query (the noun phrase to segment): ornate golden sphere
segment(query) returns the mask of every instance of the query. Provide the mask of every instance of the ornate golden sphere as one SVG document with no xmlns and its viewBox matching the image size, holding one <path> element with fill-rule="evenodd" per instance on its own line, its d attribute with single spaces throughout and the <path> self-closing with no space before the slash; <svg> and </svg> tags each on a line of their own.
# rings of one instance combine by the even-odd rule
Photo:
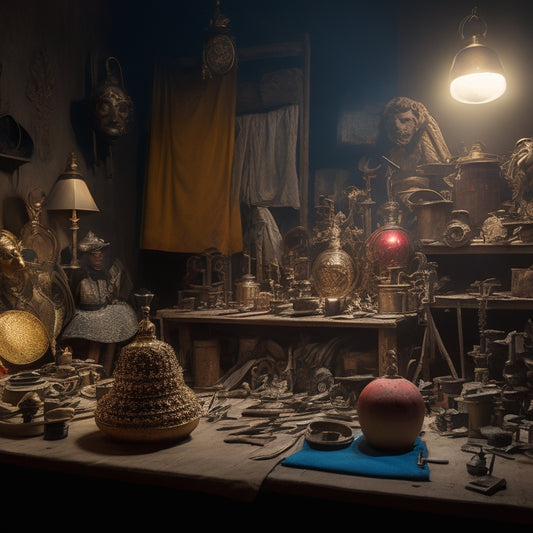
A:
<svg viewBox="0 0 533 533">
<path fill-rule="evenodd" d="M 318 295 L 322 297 L 342 298 L 349 294 L 355 283 L 357 276 L 356 266 L 350 255 L 339 247 L 331 247 L 320 253 L 314 261 L 311 274 L 313 285 Z"/>
</svg>

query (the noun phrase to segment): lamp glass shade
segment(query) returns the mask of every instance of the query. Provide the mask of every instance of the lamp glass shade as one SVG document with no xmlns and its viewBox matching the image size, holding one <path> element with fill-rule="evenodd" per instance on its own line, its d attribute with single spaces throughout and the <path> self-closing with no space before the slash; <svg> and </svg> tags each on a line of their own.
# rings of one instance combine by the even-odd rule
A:
<svg viewBox="0 0 533 533">
<path fill-rule="evenodd" d="M 470 104 L 481 104 L 490 102 L 502 96 L 506 90 L 506 81 L 503 68 L 496 53 L 488 47 L 479 43 L 472 43 L 458 52 L 454 59 L 450 73 L 450 92 L 452 97 L 459 102 Z"/>
<path fill-rule="evenodd" d="M 84 180 L 80 178 L 72 177 L 58 179 L 55 184 L 47 200 L 47 210 L 65 210 L 88 211 L 99 211 L 99 210 Z"/>
</svg>

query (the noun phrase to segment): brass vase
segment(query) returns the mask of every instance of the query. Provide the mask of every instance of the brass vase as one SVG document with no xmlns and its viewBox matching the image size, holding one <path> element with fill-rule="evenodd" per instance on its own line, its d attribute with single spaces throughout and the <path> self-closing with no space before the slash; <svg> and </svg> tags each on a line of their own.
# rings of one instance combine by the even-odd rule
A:
<svg viewBox="0 0 533 533">
<path fill-rule="evenodd" d="M 186 384 L 183 378 L 183 372 L 172 346 L 156 338 L 154 325 L 149 318 L 149 305 L 142 306 L 144 317 L 140 322 L 136 336 L 131 343 L 121 349 L 113 375 L 114 381 L 111 390 L 99 399 L 95 411 L 95 422 L 101 431 L 114 440 L 133 442 L 148 442 L 179 441 L 185 439 L 198 426 L 202 412 L 201 404 L 193 391 Z"/>
<path fill-rule="evenodd" d="M 347 296 L 357 283 L 359 273 L 356 264 L 348 253 L 342 249 L 338 235 L 335 231 L 330 241 L 330 246 L 319 254 L 314 261 L 312 266 L 311 277 L 314 288 L 316 292 L 320 297 L 331 298 L 343 298 Z"/>
</svg>

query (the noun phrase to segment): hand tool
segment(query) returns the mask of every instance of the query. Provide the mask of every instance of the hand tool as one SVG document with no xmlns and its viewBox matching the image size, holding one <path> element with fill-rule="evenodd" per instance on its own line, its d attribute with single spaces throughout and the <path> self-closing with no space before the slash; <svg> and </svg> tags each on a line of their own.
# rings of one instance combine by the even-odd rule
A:
<svg viewBox="0 0 533 533">
<path fill-rule="evenodd" d="M 423 468 L 427 463 L 440 464 L 447 464 L 450 462 L 446 459 L 435 459 L 427 457 L 424 456 L 422 451 L 420 451 L 417 460 L 417 466 Z"/>
</svg>

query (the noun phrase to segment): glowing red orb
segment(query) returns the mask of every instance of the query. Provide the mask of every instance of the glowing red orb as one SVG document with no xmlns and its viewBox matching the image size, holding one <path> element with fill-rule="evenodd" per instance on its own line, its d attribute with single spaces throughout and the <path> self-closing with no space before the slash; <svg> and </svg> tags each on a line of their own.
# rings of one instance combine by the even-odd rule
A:
<svg viewBox="0 0 533 533">
<path fill-rule="evenodd" d="M 379 264 L 381 270 L 385 270 L 390 267 L 404 267 L 408 265 L 411 251 L 411 246 L 409 238 L 405 231 L 398 229 L 389 229 L 383 228 L 373 233 L 370 237 L 367 244 L 367 249 L 371 260 Z"/>
</svg>

